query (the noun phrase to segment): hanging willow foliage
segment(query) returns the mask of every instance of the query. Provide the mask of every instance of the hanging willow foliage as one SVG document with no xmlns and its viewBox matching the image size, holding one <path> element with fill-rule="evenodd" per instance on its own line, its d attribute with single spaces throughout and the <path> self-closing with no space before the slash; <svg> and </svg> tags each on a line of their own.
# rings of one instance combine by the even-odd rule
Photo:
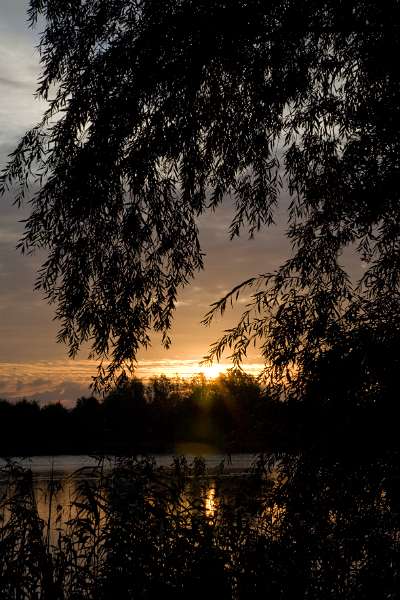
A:
<svg viewBox="0 0 400 600">
<path fill-rule="evenodd" d="M 40 43 L 42 70 L 37 95 L 49 103 L 41 122 L 23 137 L 2 174 L 2 192 L 14 186 L 16 204 L 28 200 L 32 206 L 20 248 L 28 252 L 43 246 L 48 252 L 36 285 L 55 306 L 60 325 L 59 337 L 74 356 L 84 341 L 92 343 L 93 356 L 112 361 L 107 368 L 100 367 L 100 380 L 114 377 L 124 365 L 133 365 L 139 348 L 148 346 L 152 329 L 162 333 L 165 346 L 171 343 L 168 334 L 178 292 L 202 267 L 202 254 L 198 238 L 197 217 L 232 196 L 237 209 L 229 230 L 232 238 L 247 227 L 251 235 L 272 224 L 283 186 L 290 194 L 288 234 L 294 253 L 280 269 L 244 283 L 254 289 L 254 297 L 238 326 L 227 333 L 211 348 L 210 361 L 230 346 L 236 364 L 241 362 L 250 343 L 260 342 L 268 376 L 277 381 L 296 379 L 339 339 L 367 326 L 374 336 L 378 325 L 392 331 L 399 324 L 399 192 L 400 118 L 398 2 L 351 1 L 177 0 L 30 0 L 30 23 L 45 18 Z M 340 263 L 340 254 L 352 243 L 367 267 L 356 289 Z M 240 286 L 214 306 L 206 323 L 244 288 Z"/>
</svg>

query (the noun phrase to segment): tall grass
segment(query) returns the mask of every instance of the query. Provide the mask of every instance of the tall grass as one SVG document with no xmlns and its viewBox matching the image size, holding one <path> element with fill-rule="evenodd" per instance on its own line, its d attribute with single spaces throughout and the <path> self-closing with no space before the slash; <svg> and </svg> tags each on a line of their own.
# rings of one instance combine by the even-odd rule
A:
<svg viewBox="0 0 400 600">
<path fill-rule="evenodd" d="M 62 507 L 57 502 L 59 483 L 52 478 L 47 486 L 49 509 L 45 519 L 39 515 L 32 473 L 11 462 L 1 469 L 2 484 L 0 542 L 0 598 L 58 600 L 160 598 L 293 598 L 395 598 L 398 591 L 400 563 L 399 540 L 400 525 L 393 494 L 382 486 L 382 477 L 372 478 L 372 466 L 358 466 L 346 471 L 337 465 L 334 480 L 327 478 L 322 461 L 308 465 L 295 456 L 274 466 L 272 459 L 260 458 L 245 478 L 227 476 L 223 464 L 217 473 L 207 473 L 203 459 L 196 459 L 191 465 L 184 457 L 176 458 L 169 469 L 157 468 L 151 458 L 125 458 L 110 470 L 103 460 L 89 473 L 87 469 L 75 474 L 76 485 L 69 507 Z M 332 478 L 333 468 L 331 464 L 327 472 Z"/>
</svg>

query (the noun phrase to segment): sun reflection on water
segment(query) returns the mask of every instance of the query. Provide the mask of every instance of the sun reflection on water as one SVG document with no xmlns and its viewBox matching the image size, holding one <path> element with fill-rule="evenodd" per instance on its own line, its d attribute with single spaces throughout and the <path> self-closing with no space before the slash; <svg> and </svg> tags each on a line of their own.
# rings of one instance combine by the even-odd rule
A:
<svg viewBox="0 0 400 600">
<path fill-rule="evenodd" d="M 218 508 L 218 503 L 216 497 L 216 492 L 215 483 L 212 483 L 208 489 L 205 499 L 205 511 L 206 517 L 210 518 L 214 517 Z"/>
</svg>

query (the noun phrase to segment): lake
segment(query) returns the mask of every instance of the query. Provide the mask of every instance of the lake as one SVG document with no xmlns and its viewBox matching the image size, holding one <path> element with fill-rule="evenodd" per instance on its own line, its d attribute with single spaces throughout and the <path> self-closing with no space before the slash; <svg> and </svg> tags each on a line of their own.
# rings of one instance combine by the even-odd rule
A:
<svg viewBox="0 0 400 600">
<path fill-rule="evenodd" d="M 13 459 L 23 466 L 32 469 L 35 479 L 45 481 L 51 478 L 62 479 L 70 476 L 80 469 L 97 467 L 99 461 L 98 458 L 85 455 L 58 455 L 56 456 L 35 456 L 27 458 L 17 458 Z M 221 463 L 224 462 L 224 471 L 235 474 L 245 473 L 250 467 L 256 456 L 248 453 L 240 453 L 228 455 L 218 454 L 207 454 L 203 456 L 207 469 L 212 470 L 218 468 Z M 169 454 L 157 454 L 153 455 L 157 466 L 162 467 L 169 467 L 172 463 L 175 455 Z M 106 467 L 111 468 L 117 459 L 114 457 L 108 457 L 105 463 Z M 196 455 L 194 454 L 185 454 L 188 461 L 192 462 Z M 5 459 L 0 459 L 0 467 L 6 463 Z"/>
<path fill-rule="evenodd" d="M 57 456 L 35 456 L 28 458 L 14 458 L 17 464 L 27 469 L 31 469 L 33 477 L 33 486 L 38 514 L 45 523 L 50 523 L 52 543 L 56 541 L 56 532 L 63 529 L 65 523 L 76 516 L 76 508 L 74 504 L 79 499 L 80 487 L 83 481 L 88 482 L 93 481 L 99 477 L 99 458 L 93 456 L 79 455 L 59 455 Z M 206 484 L 207 488 L 202 493 L 202 503 L 206 514 L 212 517 L 217 509 L 215 477 L 213 477 L 223 464 L 223 477 L 229 478 L 245 477 L 255 459 L 255 455 L 242 453 L 229 455 L 209 454 L 203 456 L 209 478 Z M 175 456 L 171 454 L 152 455 L 156 465 L 166 471 L 173 463 Z M 102 464 L 105 473 L 109 472 L 118 462 L 118 457 L 107 457 Z M 193 465 L 195 455 L 185 455 L 189 466 Z M 0 458 L 0 467 L 6 465 L 6 461 Z M 188 491 L 192 496 L 194 491 Z"/>
</svg>

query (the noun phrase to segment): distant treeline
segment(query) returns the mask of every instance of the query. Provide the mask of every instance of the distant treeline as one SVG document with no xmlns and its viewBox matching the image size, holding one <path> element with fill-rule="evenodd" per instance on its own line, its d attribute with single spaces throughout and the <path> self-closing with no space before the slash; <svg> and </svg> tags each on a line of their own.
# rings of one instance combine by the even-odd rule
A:
<svg viewBox="0 0 400 600">
<path fill-rule="evenodd" d="M 146 383 L 136 378 L 125 382 L 100 401 L 94 397 L 80 397 L 73 408 L 69 409 L 59 403 L 40 406 L 37 402 L 24 400 L 14 403 L 0 399 L 0 454 L 5 455 L 20 455 L 70 453 L 188 452 L 193 451 L 254 452 L 267 450 L 282 439 L 279 423 L 282 403 L 273 401 L 252 376 L 240 371 L 231 371 L 211 381 L 199 376 L 189 381 L 177 378 L 171 379 L 164 376 L 155 377 Z"/>
</svg>

